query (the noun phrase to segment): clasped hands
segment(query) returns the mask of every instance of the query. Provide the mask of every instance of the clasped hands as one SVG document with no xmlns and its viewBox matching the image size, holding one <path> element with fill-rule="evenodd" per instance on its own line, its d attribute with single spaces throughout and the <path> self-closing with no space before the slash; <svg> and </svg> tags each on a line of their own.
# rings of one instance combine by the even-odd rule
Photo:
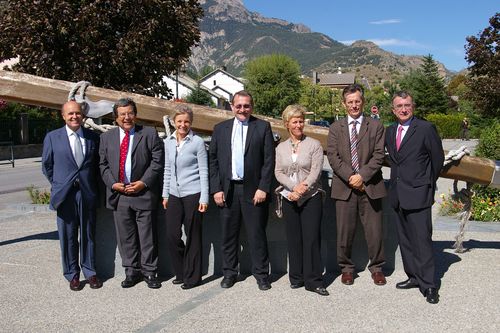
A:
<svg viewBox="0 0 500 333">
<path fill-rule="evenodd" d="M 355 174 L 349 177 L 349 186 L 350 186 L 354 189 L 361 191 L 364 191 L 365 189 L 361 175 L 357 174 Z"/>
<path fill-rule="evenodd" d="M 140 192 L 146 187 L 145 183 L 139 180 L 138 181 L 132 182 L 128 184 L 122 183 L 114 183 L 111 188 L 115 191 L 128 195 L 135 194 Z"/>
<path fill-rule="evenodd" d="M 257 189 L 252 200 L 254 205 L 255 206 L 265 201 L 267 197 L 267 193 L 266 192 L 259 189 Z M 215 203 L 218 205 L 216 206 L 223 207 L 225 203 L 224 191 L 219 191 L 213 195 Z"/>
<path fill-rule="evenodd" d="M 288 200 L 293 201 L 297 201 L 307 192 L 308 188 L 308 184 L 304 182 L 301 182 L 293 188 L 293 190 L 288 196 Z"/>
</svg>

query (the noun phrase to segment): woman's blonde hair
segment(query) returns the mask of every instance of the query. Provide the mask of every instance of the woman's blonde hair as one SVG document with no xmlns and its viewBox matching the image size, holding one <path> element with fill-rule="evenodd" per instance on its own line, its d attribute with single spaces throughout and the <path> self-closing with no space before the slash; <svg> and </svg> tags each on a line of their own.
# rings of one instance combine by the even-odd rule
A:
<svg viewBox="0 0 500 333">
<path fill-rule="evenodd" d="M 193 122 L 193 112 L 190 106 L 182 105 L 181 106 L 177 106 L 176 109 L 173 119 L 175 122 L 175 118 L 179 115 L 187 114 L 189 118 L 190 122 Z"/>
<path fill-rule="evenodd" d="M 307 110 L 304 106 L 296 104 L 292 105 L 290 105 L 286 107 L 282 114 L 282 118 L 285 126 L 291 118 L 297 118 L 299 117 L 305 119 L 305 117 Z"/>
</svg>

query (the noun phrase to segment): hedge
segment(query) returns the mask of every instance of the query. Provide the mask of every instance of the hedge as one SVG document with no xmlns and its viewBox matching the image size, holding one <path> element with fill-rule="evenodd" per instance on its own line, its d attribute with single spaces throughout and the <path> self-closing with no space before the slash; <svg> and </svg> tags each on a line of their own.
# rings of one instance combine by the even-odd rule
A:
<svg viewBox="0 0 500 333">
<path fill-rule="evenodd" d="M 462 121 L 466 115 L 461 113 L 447 114 L 441 114 L 436 113 L 432 114 L 428 114 L 425 119 L 427 120 L 435 125 L 441 138 L 443 139 L 460 138 L 461 132 L 461 127 Z"/>
</svg>

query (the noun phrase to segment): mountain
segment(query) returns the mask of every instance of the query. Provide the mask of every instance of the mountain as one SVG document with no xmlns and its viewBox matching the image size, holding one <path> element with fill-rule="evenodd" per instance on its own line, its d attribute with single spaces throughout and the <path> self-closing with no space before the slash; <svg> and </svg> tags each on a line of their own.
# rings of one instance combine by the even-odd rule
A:
<svg viewBox="0 0 500 333">
<path fill-rule="evenodd" d="M 372 84 L 395 78 L 407 72 L 411 69 L 419 67 L 422 62 L 422 57 L 397 55 L 380 48 L 373 43 L 366 41 L 358 41 L 349 46 L 341 43 L 322 33 L 313 32 L 305 25 L 292 23 L 276 18 L 267 18 L 255 12 L 248 11 L 241 0 L 199 0 L 205 12 L 205 16 L 200 23 L 201 37 L 200 44 L 192 50 L 192 54 L 188 67 L 197 71 L 208 65 L 215 67 L 225 66 L 230 73 L 241 75 L 247 61 L 262 55 L 276 53 L 286 54 L 298 61 L 304 74 L 309 75 L 313 70 L 321 73 L 336 72 L 340 66 L 343 72 L 354 72 L 358 78 L 367 77 Z M 443 65 L 438 64 L 443 75 L 449 74 Z"/>
</svg>

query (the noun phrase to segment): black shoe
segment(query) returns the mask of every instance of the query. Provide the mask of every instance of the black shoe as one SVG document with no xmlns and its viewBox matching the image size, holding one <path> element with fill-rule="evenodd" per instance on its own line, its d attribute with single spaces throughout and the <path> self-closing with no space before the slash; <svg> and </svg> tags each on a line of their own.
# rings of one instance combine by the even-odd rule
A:
<svg viewBox="0 0 500 333">
<path fill-rule="evenodd" d="M 182 289 L 186 290 L 191 289 L 199 285 L 199 283 L 193 284 L 189 284 L 183 283 L 181 286 Z"/>
<path fill-rule="evenodd" d="M 427 303 L 436 304 L 439 302 L 439 296 L 438 292 L 436 288 L 429 288 L 425 290 L 424 295 L 426 298 Z"/>
<path fill-rule="evenodd" d="M 262 280 L 257 280 L 257 282 L 259 290 L 265 291 L 271 289 L 271 285 L 268 279 L 260 279 Z"/>
<path fill-rule="evenodd" d="M 234 277 L 224 277 L 220 284 L 222 288 L 232 288 L 236 281 L 236 278 Z"/>
<path fill-rule="evenodd" d="M 144 276 L 144 280 L 147 284 L 149 288 L 153 289 L 157 289 L 161 287 L 161 283 L 157 278 L 155 275 L 147 275 L 149 276 Z"/>
<path fill-rule="evenodd" d="M 322 296 L 329 296 L 329 292 L 324 287 L 308 288 L 306 286 L 306 290 L 316 293 Z"/>
<path fill-rule="evenodd" d="M 411 279 L 407 279 L 407 280 L 397 283 L 396 286 L 397 289 L 405 289 L 418 288 L 419 286 L 417 282 Z"/>
<path fill-rule="evenodd" d="M 135 275 L 131 276 L 132 275 L 127 275 L 125 279 L 121 283 L 122 288 L 130 288 L 134 286 L 141 281 L 141 277 L 139 275 Z"/>
<path fill-rule="evenodd" d="M 296 289 L 304 287 L 304 282 L 297 282 L 299 283 L 294 283 L 290 284 L 290 286 L 292 289 Z"/>
<path fill-rule="evenodd" d="M 183 280 L 181 279 L 176 279 L 178 278 L 174 279 L 173 278 L 172 282 L 174 285 L 183 284 Z"/>
</svg>

